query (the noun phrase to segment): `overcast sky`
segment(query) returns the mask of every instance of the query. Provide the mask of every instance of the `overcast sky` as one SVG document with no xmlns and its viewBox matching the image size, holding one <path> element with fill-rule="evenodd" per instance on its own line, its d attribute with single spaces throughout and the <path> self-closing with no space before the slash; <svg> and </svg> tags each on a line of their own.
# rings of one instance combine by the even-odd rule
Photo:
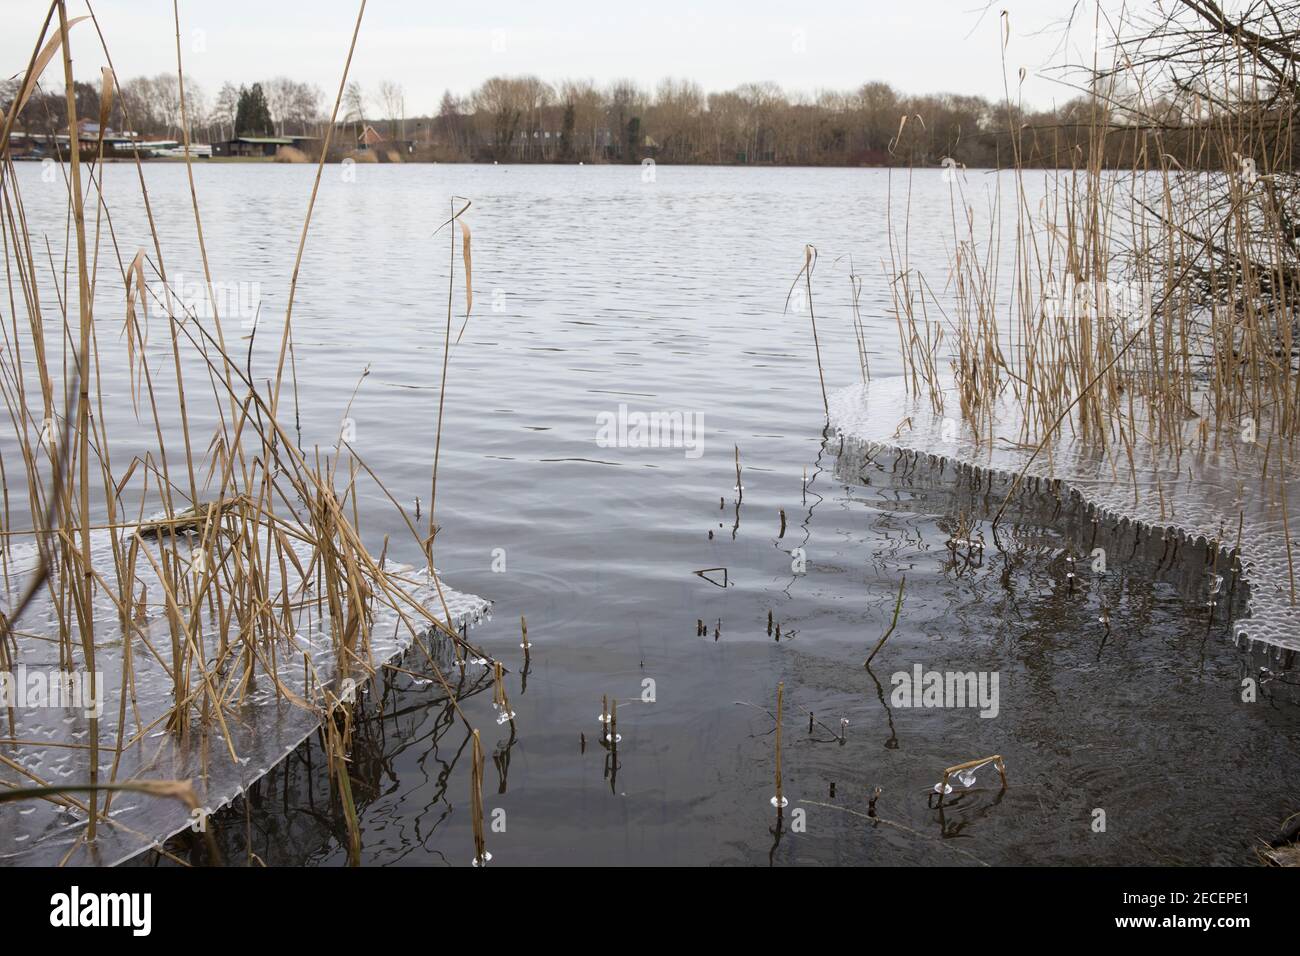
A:
<svg viewBox="0 0 1300 956">
<path fill-rule="evenodd" d="M 985 10 L 986 0 L 821 0 L 817 3 L 758 0 L 701 2 L 593 0 L 499 0 L 451 3 L 370 0 L 350 75 L 372 95 L 382 79 L 403 85 L 408 116 L 434 112 L 444 89 L 464 94 L 490 75 L 533 73 L 545 79 L 590 78 L 602 83 L 628 77 L 649 88 L 666 75 L 692 79 L 709 91 L 729 89 L 745 82 L 770 80 L 793 92 L 852 88 L 878 79 L 908 93 L 953 92 L 1003 96 L 1001 9 L 1009 12 L 1007 72 L 1014 91 L 1020 67 L 1028 71 L 1022 94 L 1029 105 L 1048 106 L 1071 95 L 1044 72 L 1064 57 L 1085 59 L 1092 45 L 1092 0 L 1001 0 Z M 184 67 L 211 98 L 224 80 L 244 84 L 281 74 L 318 84 L 332 101 L 358 7 L 356 0 L 183 0 L 180 5 Z M 121 78 L 176 69 L 171 0 L 91 0 Z M 0 0 L 0 70 L 7 77 L 24 70 L 48 0 Z M 95 79 L 102 59 L 89 21 L 74 30 L 74 67 L 78 78 Z M 1078 3 L 1080 13 L 1064 50 L 1061 25 Z M 85 14 L 85 0 L 68 0 L 70 15 Z"/>
</svg>

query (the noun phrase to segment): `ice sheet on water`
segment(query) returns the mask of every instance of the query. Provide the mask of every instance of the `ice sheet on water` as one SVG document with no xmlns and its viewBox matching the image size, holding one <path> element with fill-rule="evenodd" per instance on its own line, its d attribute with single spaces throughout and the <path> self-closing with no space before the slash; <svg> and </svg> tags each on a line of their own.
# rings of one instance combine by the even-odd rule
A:
<svg viewBox="0 0 1300 956">
<path fill-rule="evenodd" d="M 1229 550 L 1237 544 L 1239 523 L 1241 578 L 1249 587 L 1248 616 L 1235 622 L 1236 641 L 1270 645 L 1274 651 L 1300 649 L 1300 613 L 1291 606 L 1287 536 L 1282 517 L 1281 494 L 1276 457 L 1267 482 L 1261 480 L 1264 445 L 1222 442 L 1218 449 L 1184 451 L 1179 462 L 1145 447 L 1135 449 L 1136 475 L 1102 456 L 1063 430 L 1032 463 L 1033 447 L 1023 447 L 1019 411 L 1007 395 L 993 408 L 994 440 L 977 444 L 968 427 L 934 413 L 928 398 L 908 396 L 904 377 L 879 380 L 835 392 L 830 399 L 830 424 L 845 442 L 845 456 L 886 448 L 909 451 L 928 458 L 1011 478 L 1027 466 L 1026 476 L 1062 481 L 1062 491 L 1077 493 L 1104 520 L 1129 522 L 1204 544 L 1217 542 Z M 1300 502 L 1300 475 L 1282 472 L 1287 502 Z M 944 408 L 959 409 L 959 400 L 950 382 L 945 387 Z"/>
<path fill-rule="evenodd" d="M 172 679 L 137 633 L 129 643 L 133 680 L 125 705 L 123 740 L 140 739 L 123 750 L 115 772 L 124 644 L 115 606 L 101 588 L 95 596 L 96 670 L 105 676 L 104 709 L 100 722 L 100 779 L 191 779 L 201 806 L 210 813 L 227 805 L 304 741 L 320 723 L 319 710 L 300 707 L 277 695 L 263 665 L 257 668 L 256 682 L 233 714 L 228 714 L 229 744 L 216 723 L 196 727 L 184 741 L 165 729 L 162 719 L 172 705 Z M 179 832 L 193 822 L 188 809 L 176 801 L 126 792 L 115 794 L 93 851 L 85 846 L 86 816 L 40 799 L 0 805 L 0 865 L 58 863 L 71 852 L 69 863 L 112 866 Z M 0 753 L 50 785 L 83 783 L 89 780 L 89 718 L 79 709 L 33 707 L 17 710 L 13 727 L 0 709 L 0 735 L 23 743 L 0 742 Z M 328 619 L 304 593 L 294 640 L 282 639 L 261 649 L 268 662 L 274 653 L 280 680 L 292 693 L 320 704 L 322 692 L 305 688 L 308 658 L 321 682 L 333 683 L 338 675 Z M 18 623 L 18 657 L 13 668 L 50 673 L 58 667 L 57 610 L 45 593 L 30 606 Z M 405 651 L 414 639 L 395 609 L 375 599 L 369 653 L 372 670 Z M 150 643 L 165 660 L 170 660 L 171 634 L 160 605 L 162 590 L 148 560 L 137 561 L 135 594 L 146 587 L 149 605 L 145 628 Z M 34 544 L 9 546 L 0 579 L 0 611 L 12 607 L 38 557 Z M 404 590 L 441 619 L 443 614 L 437 586 L 427 572 L 388 566 Z M 453 627 L 462 628 L 489 617 L 490 602 L 441 586 Z M 106 530 L 92 535 L 92 567 L 113 568 L 112 542 Z M 0 785 L 32 786 L 34 781 L 0 762 Z M 215 658 L 217 625 L 211 617 L 203 621 L 206 660 Z M 310 566 L 308 546 L 294 542 L 305 568 Z M 291 592 L 297 593 L 303 582 L 290 566 Z M 273 572 L 271 594 L 279 591 L 278 572 Z"/>
</svg>

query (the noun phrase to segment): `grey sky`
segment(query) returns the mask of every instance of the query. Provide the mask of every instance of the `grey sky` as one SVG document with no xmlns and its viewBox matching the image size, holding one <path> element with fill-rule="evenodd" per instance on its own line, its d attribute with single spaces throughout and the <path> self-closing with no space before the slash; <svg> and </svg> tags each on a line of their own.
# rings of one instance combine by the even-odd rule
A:
<svg viewBox="0 0 1300 956">
<path fill-rule="evenodd" d="M 802 4 L 762 0 L 703 2 L 518 2 L 437 3 L 370 0 L 351 72 L 372 97 L 382 79 L 403 85 L 408 116 L 434 111 L 445 88 L 464 94 L 490 75 L 533 73 L 547 80 L 589 77 L 602 84 L 625 76 L 649 87 L 667 75 L 695 80 L 708 91 L 730 89 L 744 82 L 770 80 L 793 92 L 851 88 L 879 79 L 907 92 L 954 92 L 1003 96 L 1001 9 L 1009 12 L 1010 32 L 1006 71 L 1014 91 L 1020 67 L 1028 71 L 1022 93 L 1027 104 L 1046 106 L 1071 94 L 1042 72 L 1063 57 L 1061 24 L 1078 4 L 1078 18 L 1066 51 L 1077 61 L 1091 52 L 1092 0 L 1002 0 L 985 11 L 985 0 L 828 0 Z M 358 5 L 351 0 L 187 0 L 181 3 L 181 37 L 186 71 L 212 96 L 223 81 L 247 83 L 281 74 L 319 84 L 332 101 Z M 175 33 L 170 0 L 92 0 L 121 78 L 175 70 Z M 24 69 L 48 0 L 0 0 L 0 69 L 6 77 Z M 93 79 L 102 60 L 89 22 L 74 31 L 74 63 L 78 78 Z M 85 13 L 85 0 L 68 0 L 70 15 Z"/>
</svg>

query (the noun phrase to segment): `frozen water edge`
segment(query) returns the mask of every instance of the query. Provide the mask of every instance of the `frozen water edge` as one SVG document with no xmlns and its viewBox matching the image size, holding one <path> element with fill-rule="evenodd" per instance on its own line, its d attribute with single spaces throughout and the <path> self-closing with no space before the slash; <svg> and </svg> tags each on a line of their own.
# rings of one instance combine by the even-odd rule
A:
<svg viewBox="0 0 1300 956">
<path fill-rule="evenodd" d="M 1183 453 L 1180 463 L 1147 449 L 1135 449 L 1135 475 L 1129 472 L 1127 458 L 1119 465 L 1065 434 L 1052 440 L 1026 470 L 1026 477 L 1060 481 L 1063 490 L 1076 494 L 1100 518 L 1114 523 L 1127 522 L 1146 532 L 1168 534 L 1206 546 L 1234 550 L 1240 534 L 1241 580 L 1248 585 L 1247 617 L 1234 623 L 1235 640 L 1256 650 L 1271 649 L 1274 655 L 1300 648 L 1300 615 L 1291 604 L 1287 536 L 1282 517 L 1278 473 L 1282 473 L 1288 503 L 1300 501 L 1300 480 L 1274 462 L 1269 481 L 1262 480 L 1262 443 Z M 917 454 L 937 465 L 945 462 L 1011 479 L 1027 466 L 1034 449 L 1020 446 L 1019 413 L 1010 400 L 1003 399 L 994 411 L 995 429 L 992 442 L 976 443 L 968 427 L 956 420 L 959 400 L 950 381 L 944 384 L 944 408 L 954 410 L 948 419 L 933 412 L 928 398 L 908 396 L 905 378 L 897 377 L 845 388 L 829 397 L 829 423 L 852 454 L 854 444 L 861 450 L 892 449 Z"/>
<path fill-rule="evenodd" d="M 331 622 L 307 599 L 298 613 L 293 641 L 282 639 L 261 648 L 267 660 L 274 653 L 278 680 L 292 693 L 313 703 L 309 709 L 279 696 L 262 665 L 243 701 L 226 714 L 229 743 L 214 720 L 203 726 L 197 718 L 186 740 L 166 730 L 161 720 L 172 705 L 173 680 L 136 633 L 130 641 L 132 692 L 127 695 L 124 739 L 141 738 L 123 749 L 115 773 L 124 643 L 115 608 L 101 592 L 96 597 L 96 669 L 103 675 L 105 704 L 100 720 L 100 780 L 190 779 L 204 813 L 214 813 L 231 803 L 299 746 L 320 726 L 325 685 L 339 695 Z M 54 865 L 64 860 L 73 865 L 116 865 L 165 841 L 194 823 L 189 810 L 177 801 L 124 792 L 114 794 L 107 822 L 102 821 L 93 850 L 83 842 L 87 816 L 38 799 L 0 805 L 0 865 Z M 89 778 L 89 719 L 80 709 L 18 708 L 13 728 L 0 709 L 2 734 L 21 743 L 0 742 L 0 754 L 51 785 L 86 783 Z M 453 627 L 459 631 L 490 617 L 491 602 L 441 586 L 441 593 L 427 572 L 389 565 L 387 572 L 416 602 L 444 621 L 443 599 Z M 18 664 L 30 671 L 54 672 L 58 665 L 56 612 L 46 596 L 33 603 L 18 623 Z M 366 667 L 352 669 L 358 691 L 377 672 L 412 646 L 415 637 L 395 609 L 375 599 Z M 35 547 L 14 545 L 8 550 L 7 587 L 0 587 L 0 607 L 9 608 L 35 562 Z M 151 608 L 144 626 L 152 646 L 170 648 L 169 626 L 158 608 Z M 112 564 L 112 542 L 107 531 L 92 534 L 92 564 L 101 568 Z M 0 783 L 32 787 L 33 780 L 0 763 Z M 160 586 L 143 561 L 136 581 L 156 597 Z M 203 621 L 209 662 L 218 624 L 208 617 Z M 308 685 L 308 664 L 317 677 Z M 304 582 L 290 580 L 296 594 Z"/>
</svg>

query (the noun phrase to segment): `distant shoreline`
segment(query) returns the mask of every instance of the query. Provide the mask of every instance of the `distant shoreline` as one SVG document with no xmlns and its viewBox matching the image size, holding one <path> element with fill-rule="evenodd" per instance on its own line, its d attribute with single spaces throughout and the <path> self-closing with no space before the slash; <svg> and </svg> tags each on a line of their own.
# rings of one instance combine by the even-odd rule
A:
<svg viewBox="0 0 1300 956">
<path fill-rule="evenodd" d="M 942 173 L 953 167 L 938 165 L 843 164 L 826 163 L 812 164 L 766 163 L 704 163 L 655 161 L 651 163 L 547 161 L 509 161 L 425 159 L 359 159 L 355 156 L 341 156 L 325 160 L 327 165 L 341 165 L 348 162 L 366 166 L 476 166 L 576 168 L 581 167 L 639 169 L 646 165 L 668 168 L 767 169 L 890 170 L 905 173 Z M 251 165 L 316 166 L 319 159 L 288 159 L 272 157 L 226 156 L 197 157 L 192 157 L 193 165 Z M 141 165 L 184 165 L 187 160 L 181 157 L 139 157 Z M 135 164 L 136 158 L 129 156 L 87 157 L 82 162 L 111 164 Z M 1016 171 L 1010 167 L 974 166 L 959 166 L 960 173 L 965 174 Z M 1019 170 L 1069 170 L 1068 166 L 1036 166 L 1021 164 Z M 13 156 L 15 162 L 42 162 L 53 157 Z M 1183 172 L 1200 174 L 1224 171 L 1220 169 L 1186 167 Z M 1131 170 L 1129 165 L 1119 164 L 1102 168 L 1111 172 Z"/>
</svg>

